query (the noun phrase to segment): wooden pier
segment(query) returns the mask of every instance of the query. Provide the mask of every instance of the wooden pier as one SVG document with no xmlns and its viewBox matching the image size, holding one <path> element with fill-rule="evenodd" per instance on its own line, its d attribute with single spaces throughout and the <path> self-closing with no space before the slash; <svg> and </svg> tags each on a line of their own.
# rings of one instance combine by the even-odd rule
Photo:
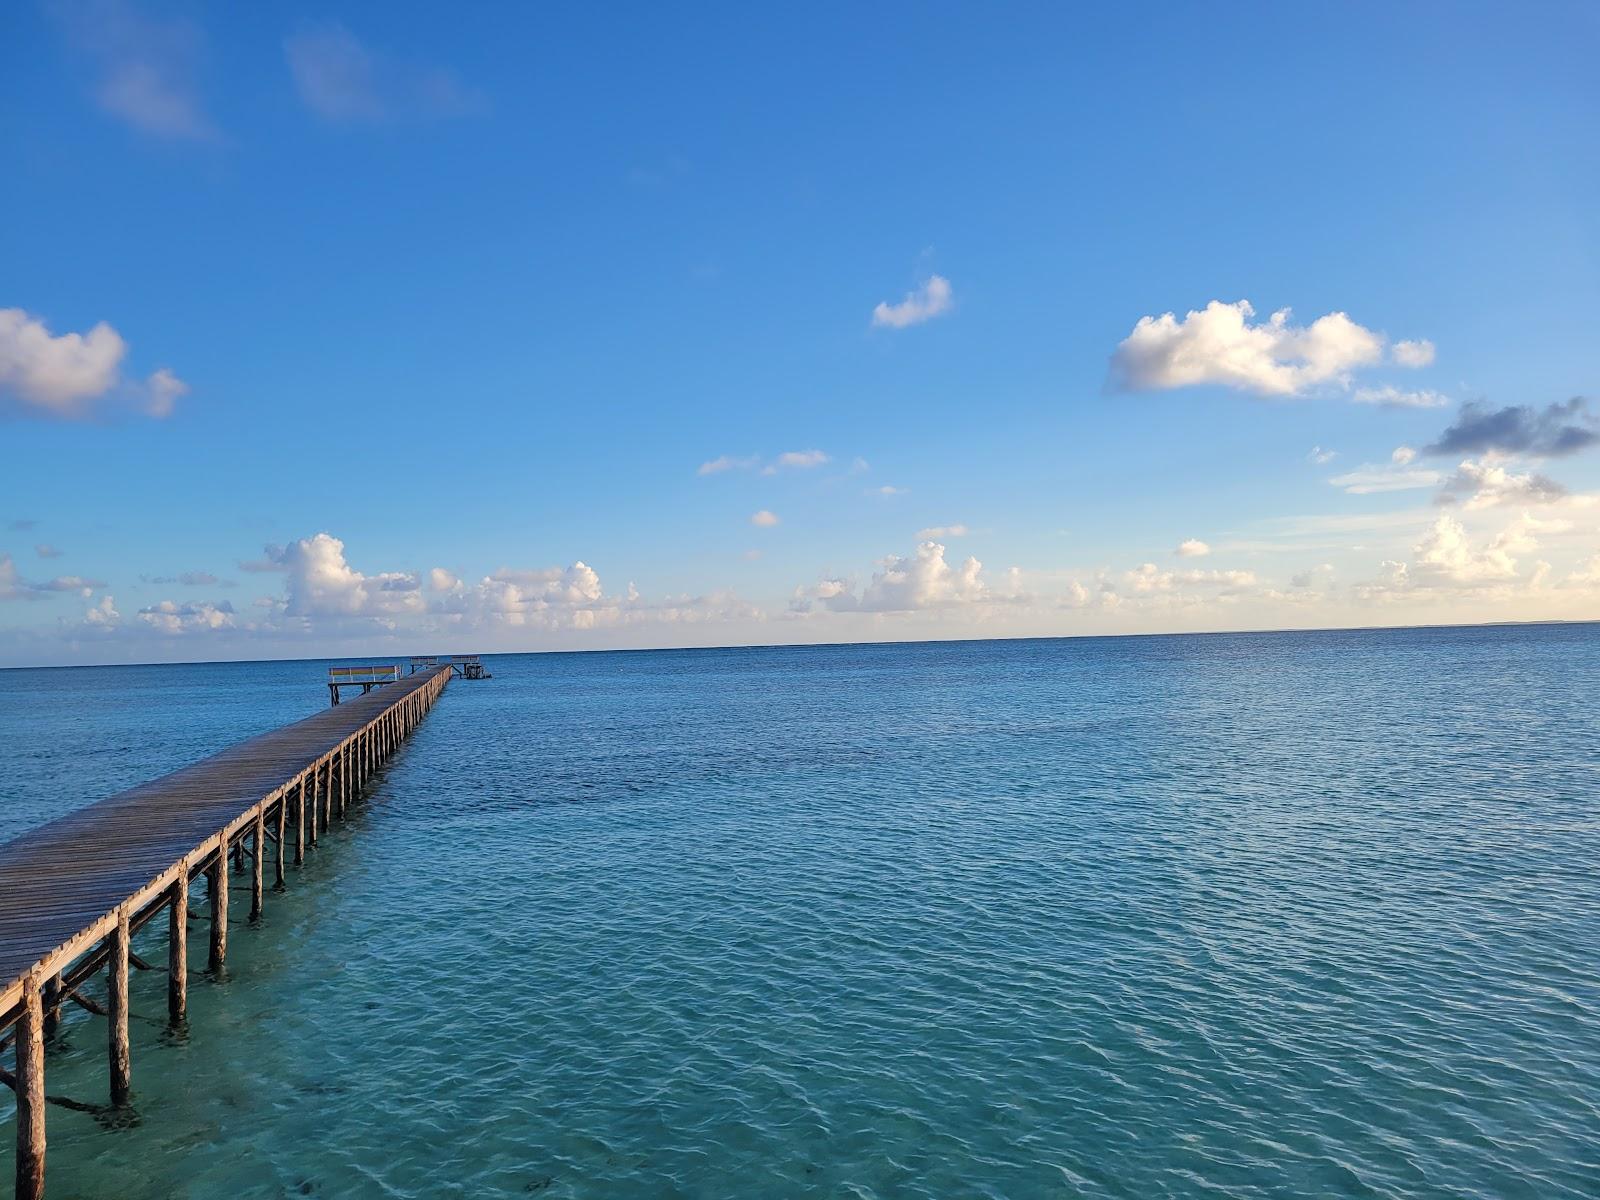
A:
<svg viewBox="0 0 1600 1200">
<path fill-rule="evenodd" d="M 152 969 L 129 950 L 131 936 L 165 909 L 169 915 L 168 1020 L 182 1024 L 187 1007 L 189 890 L 193 879 L 206 876 L 209 914 L 208 969 L 220 976 L 227 954 L 230 858 L 236 868 L 248 860 L 250 917 L 261 916 L 269 870 L 276 888 L 286 885 L 285 858 L 298 865 L 334 820 L 341 820 L 369 777 L 425 716 L 454 673 L 443 665 L 396 679 L 372 693 L 231 747 L 206 760 L 76 811 L 0 847 L 0 1050 L 15 1045 L 16 1072 L 0 1069 L 0 1079 L 17 1093 L 17 1200 L 36 1200 L 44 1194 L 46 1106 L 93 1107 L 45 1093 L 45 1050 L 65 1003 L 73 1002 L 108 1018 L 109 1102 L 114 1108 L 129 1104 L 132 1078 L 128 1029 L 128 969 Z M 102 969 L 108 974 L 108 1002 L 102 1006 L 78 990 Z"/>
</svg>

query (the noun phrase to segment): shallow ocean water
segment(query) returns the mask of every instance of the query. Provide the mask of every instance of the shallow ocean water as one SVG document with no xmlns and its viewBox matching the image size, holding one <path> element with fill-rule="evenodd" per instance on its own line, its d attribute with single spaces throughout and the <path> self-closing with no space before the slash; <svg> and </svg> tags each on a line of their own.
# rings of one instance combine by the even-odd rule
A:
<svg viewBox="0 0 1600 1200">
<path fill-rule="evenodd" d="M 1600 1182 L 1600 626 L 1547 626 L 495 657 L 489 682 L 455 681 L 358 810 L 269 901 L 262 926 L 233 931 L 227 982 L 195 982 L 186 1040 L 162 1031 L 164 979 L 135 974 L 134 1123 L 114 1130 L 59 1108 L 49 1111 L 51 1197 L 68 1197 L 1373 1196 L 1596 1197 Z M 319 663 L 0 672 L 0 839 L 325 703 Z M 47 1069 L 51 1093 L 103 1098 L 104 1022 L 78 1013 Z M 10 1118 L 0 1128 L 0 1175 L 14 1170 Z M 135 947 L 164 955 L 161 921 Z"/>
</svg>

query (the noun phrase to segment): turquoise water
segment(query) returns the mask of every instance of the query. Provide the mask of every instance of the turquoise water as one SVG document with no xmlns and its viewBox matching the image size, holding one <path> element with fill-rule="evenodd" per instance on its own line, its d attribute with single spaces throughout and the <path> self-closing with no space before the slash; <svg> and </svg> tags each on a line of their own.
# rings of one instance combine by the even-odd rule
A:
<svg viewBox="0 0 1600 1200">
<path fill-rule="evenodd" d="M 50 1111 L 52 1197 L 1394 1196 L 1597 1197 L 1600 1181 L 1600 627 L 1568 626 L 498 657 L 492 682 L 454 683 L 358 812 L 270 902 L 261 928 L 233 931 L 228 982 L 196 985 L 187 1041 L 162 1034 L 163 979 L 135 976 L 135 1124 Z M 326 702 L 313 663 L 0 673 L 0 838 Z M 79 1013 L 49 1067 L 50 1091 L 99 1100 L 105 1090 L 103 1022 Z M 13 1171 L 10 1120 L 0 1131 L 0 1173 Z M 153 926 L 145 957 L 165 953 Z"/>
</svg>

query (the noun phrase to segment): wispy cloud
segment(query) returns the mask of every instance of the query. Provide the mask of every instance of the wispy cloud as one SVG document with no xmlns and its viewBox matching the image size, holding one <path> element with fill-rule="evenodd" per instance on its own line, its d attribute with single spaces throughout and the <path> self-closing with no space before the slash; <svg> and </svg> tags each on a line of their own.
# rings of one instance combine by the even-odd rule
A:
<svg viewBox="0 0 1600 1200">
<path fill-rule="evenodd" d="M 1351 397 L 1354 402 L 1393 408 L 1438 408 L 1449 405 L 1449 397 L 1432 390 L 1404 390 L 1389 384 L 1375 386 L 1358 388 L 1352 392 Z"/>
<path fill-rule="evenodd" d="M 950 524 L 952 525 L 927 527 L 918 531 L 916 535 L 918 541 L 937 540 L 967 536 L 970 532 L 969 527 L 962 523 Z"/>
<path fill-rule="evenodd" d="M 823 465 L 831 460 L 824 451 L 813 449 L 814 450 L 782 452 L 772 464 L 773 468 L 789 468 L 808 469 Z"/>
<path fill-rule="evenodd" d="M 894 304 L 881 302 L 875 306 L 872 315 L 872 326 L 900 329 L 926 322 L 950 311 L 953 305 L 953 289 L 945 277 L 934 274 L 918 287 L 908 292 L 901 302 Z"/>
<path fill-rule="evenodd" d="M 1433 342 L 1425 339 L 1396 341 L 1391 349 L 1391 358 L 1398 365 L 1409 368 L 1422 368 L 1432 364 L 1436 356 L 1436 348 Z"/>
<path fill-rule="evenodd" d="M 1432 487 L 1440 481 L 1440 473 L 1433 470 L 1410 466 L 1415 454 L 1407 447 L 1400 447 L 1392 454 L 1390 463 L 1381 465 L 1365 464 L 1351 471 L 1330 478 L 1328 482 L 1349 494 L 1364 495 Z"/>
<path fill-rule="evenodd" d="M 763 475 L 776 475 L 782 470 L 805 470 L 823 466 L 832 460 L 822 449 L 782 452 L 769 461 L 764 461 L 761 455 L 741 456 L 723 455 L 701 463 L 695 473 L 701 477 L 732 471 L 743 471 L 759 469 Z"/>
<path fill-rule="evenodd" d="M 696 472 L 698 476 L 708 476 L 732 470 L 744 470 L 754 468 L 760 464 L 760 456 L 738 457 L 724 455 L 701 463 Z"/>
<path fill-rule="evenodd" d="M 23 599 L 36 599 L 46 593 L 59 593 L 76 592 L 87 596 L 94 591 L 103 589 L 108 586 L 105 581 L 77 576 L 59 576 L 42 582 L 31 582 L 23 578 L 10 554 L 0 554 L 0 600 Z"/>
<path fill-rule="evenodd" d="M 769 510 L 759 510 L 750 517 L 750 523 L 759 527 L 772 527 L 780 524 L 780 518 Z"/>
<path fill-rule="evenodd" d="M 205 36 L 198 26 L 182 18 L 162 19 L 147 15 L 125 0 L 66 0 L 51 7 L 69 42 L 93 61 L 96 71 L 95 100 L 103 110 L 142 133 L 173 140 L 212 141 L 219 135 L 199 95 L 197 77 L 206 52 Z"/>
<path fill-rule="evenodd" d="M 408 62 L 366 45 L 340 23 L 330 23 L 302 29 L 285 40 L 285 53 L 297 93 L 310 111 L 331 122 L 349 124 L 380 122 L 393 119 L 446 119 L 471 115 L 486 108 L 486 99 L 480 91 L 464 86 L 450 70 Z"/>
</svg>

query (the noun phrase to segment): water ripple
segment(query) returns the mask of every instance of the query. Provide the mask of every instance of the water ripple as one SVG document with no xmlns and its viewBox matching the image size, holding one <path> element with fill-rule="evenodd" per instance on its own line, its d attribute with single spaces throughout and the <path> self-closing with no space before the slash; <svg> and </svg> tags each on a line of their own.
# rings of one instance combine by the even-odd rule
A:
<svg viewBox="0 0 1600 1200">
<path fill-rule="evenodd" d="M 137 1126 L 110 1133 L 79 1114 L 51 1112 L 51 1178 L 60 1195 L 148 1197 L 707 1196 L 974 1197 L 1600 1196 L 1600 720 L 1600 638 L 1591 626 L 506 658 L 489 684 L 455 684 L 358 813 L 270 903 L 262 929 L 236 931 L 230 982 L 195 989 L 191 1037 L 175 1045 L 141 1022 L 134 1031 Z M 117 719 L 86 731 L 38 696 L 6 731 L 142 778 L 192 749 L 182 738 L 141 744 Z M 90 1097 L 103 1087 L 103 1027 L 77 1017 L 50 1067 L 52 1089 Z M 15 830 L 68 805 L 41 749 L 0 812 Z M 244 663 L 225 684 L 262 673 L 271 696 L 287 695 L 289 666 Z M 162 980 L 138 976 L 134 1011 L 159 1014 Z"/>
</svg>

